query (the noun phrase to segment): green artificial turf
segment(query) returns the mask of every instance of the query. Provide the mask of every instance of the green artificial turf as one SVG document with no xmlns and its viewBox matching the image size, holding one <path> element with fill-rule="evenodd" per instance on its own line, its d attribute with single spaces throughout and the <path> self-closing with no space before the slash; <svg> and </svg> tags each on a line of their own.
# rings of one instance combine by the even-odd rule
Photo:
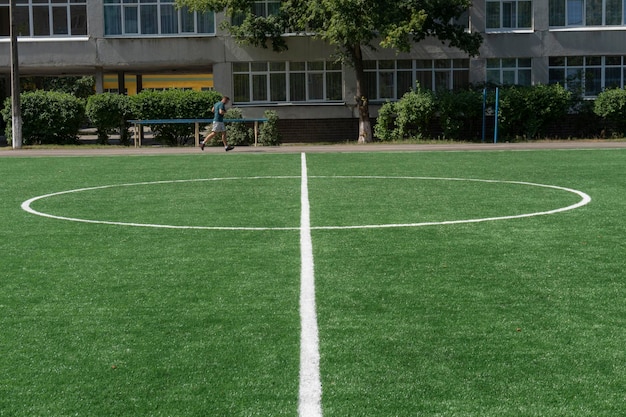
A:
<svg viewBox="0 0 626 417">
<path fill-rule="evenodd" d="M 626 413 L 626 328 L 625 238 L 626 150 L 307 154 L 321 362 L 323 416 L 614 416 Z M 169 156 L 0 158 L 0 236 L 0 416 L 297 416 L 300 336 L 299 299 L 300 154 L 205 154 Z M 383 228 L 342 228 L 366 225 L 409 224 L 506 216 L 547 211 L 577 203 L 581 196 L 561 190 L 502 182 L 455 181 L 450 178 L 538 183 L 580 190 L 593 198 L 585 207 L 550 215 L 475 223 Z M 41 217 L 25 212 L 19 205 L 36 196 L 82 189 L 33 201 L 32 209 L 57 216 L 100 221 L 198 227 L 194 229 L 171 229 L 77 222 Z M 215 230 L 223 226 L 271 230 Z"/>
</svg>

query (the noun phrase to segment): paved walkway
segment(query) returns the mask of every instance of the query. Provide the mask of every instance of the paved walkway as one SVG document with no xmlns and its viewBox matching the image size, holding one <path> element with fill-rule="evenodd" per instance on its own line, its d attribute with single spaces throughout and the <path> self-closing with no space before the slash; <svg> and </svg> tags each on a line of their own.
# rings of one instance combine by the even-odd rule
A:
<svg viewBox="0 0 626 417">
<path fill-rule="evenodd" d="M 563 140 L 559 141 L 542 141 L 519 143 L 456 143 L 434 144 L 396 144 L 382 143 L 360 144 L 305 145 L 287 144 L 275 147 L 255 146 L 247 146 L 237 147 L 227 154 L 240 153 L 288 153 L 377 152 L 406 152 L 461 151 L 499 151 L 549 149 L 611 149 L 626 148 L 626 141 L 600 140 Z M 225 154 L 223 147 L 208 147 L 203 151 L 194 147 L 173 147 L 147 146 L 139 148 L 114 146 L 100 148 L 86 147 L 82 148 L 76 147 L 43 148 L 33 147 L 15 150 L 9 147 L 0 147 L 0 157 L 28 157 L 73 156 L 171 155 L 184 154 L 207 154 L 220 153 Z"/>
</svg>

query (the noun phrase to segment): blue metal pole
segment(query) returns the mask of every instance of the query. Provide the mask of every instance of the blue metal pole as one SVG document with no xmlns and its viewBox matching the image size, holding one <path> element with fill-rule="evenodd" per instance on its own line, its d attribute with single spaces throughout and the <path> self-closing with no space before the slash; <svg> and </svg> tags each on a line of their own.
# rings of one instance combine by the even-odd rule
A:
<svg viewBox="0 0 626 417">
<path fill-rule="evenodd" d="M 499 89 L 497 86 L 496 88 L 495 108 L 494 123 L 495 123 L 494 128 L 494 143 L 497 143 L 498 137 L 498 123 L 499 103 Z"/>
</svg>

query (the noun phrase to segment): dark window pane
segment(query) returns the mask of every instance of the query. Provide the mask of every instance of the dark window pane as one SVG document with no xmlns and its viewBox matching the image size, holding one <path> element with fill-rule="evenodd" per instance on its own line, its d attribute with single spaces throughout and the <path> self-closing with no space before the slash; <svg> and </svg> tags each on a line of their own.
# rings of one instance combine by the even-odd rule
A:
<svg viewBox="0 0 626 417">
<path fill-rule="evenodd" d="M 50 36 L 50 25 L 49 10 L 48 6 L 43 7 L 39 6 L 33 6 L 33 16 L 34 36 Z"/>
<path fill-rule="evenodd" d="M 244 102 L 250 102 L 250 97 L 249 74 L 236 74 L 233 76 L 234 84 L 234 101 L 239 103 Z"/>
</svg>

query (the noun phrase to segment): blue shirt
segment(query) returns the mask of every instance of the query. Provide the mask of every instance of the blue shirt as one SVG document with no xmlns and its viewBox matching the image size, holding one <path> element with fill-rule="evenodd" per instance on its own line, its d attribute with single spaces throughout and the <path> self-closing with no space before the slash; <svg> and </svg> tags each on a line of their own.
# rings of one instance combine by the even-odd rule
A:
<svg viewBox="0 0 626 417">
<path fill-rule="evenodd" d="M 224 115 L 220 113 L 220 109 L 221 110 L 225 111 L 225 106 L 223 102 L 219 100 L 214 106 L 214 119 L 212 119 L 216 122 L 223 122 L 224 116 Z"/>
</svg>

